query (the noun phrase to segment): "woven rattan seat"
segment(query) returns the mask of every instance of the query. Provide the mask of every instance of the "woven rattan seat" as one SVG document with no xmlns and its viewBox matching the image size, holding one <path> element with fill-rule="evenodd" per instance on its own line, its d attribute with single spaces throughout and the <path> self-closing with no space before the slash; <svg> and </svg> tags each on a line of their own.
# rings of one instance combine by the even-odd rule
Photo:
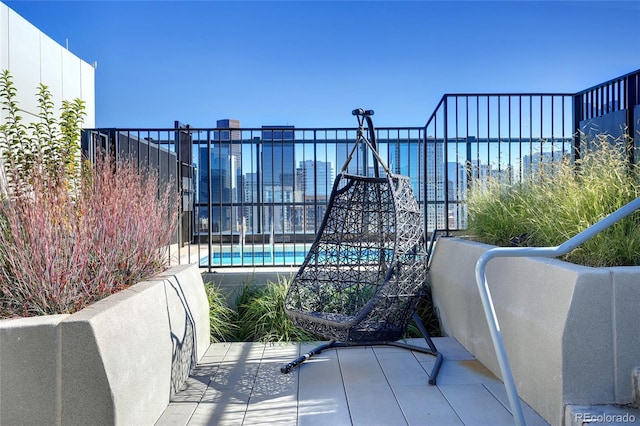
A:
<svg viewBox="0 0 640 426">
<path fill-rule="evenodd" d="M 391 173 L 377 152 L 375 142 L 375 132 L 371 118 L 373 111 L 354 110 L 359 122 L 358 140 L 333 185 L 326 213 L 314 242 L 288 290 L 285 300 L 285 311 L 295 325 L 330 342 L 282 368 L 282 372 L 288 372 L 309 357 L 329 347 L 382 344 L 391 344 L 404 347 L 410 346 L 395 342 L 403 338 L 412 319 L 419 322 L 418 326 L 425 336 L 429 349 L 411 346 L 409 348 L 437 356 L 438 360 L 431 378 L 434 383 L 442 359 L 415 312 L 426 290 L 427 255 L 421 210 L 414 196 L 411 182 L 408 177 Z M 374 176 L 358 175 L 346 172 L 354 151 L 361 144 L 370 150 L 374 160 Z M 365 135 L 363 123 L 367 119 L 369 139 Z"/>
</svg>

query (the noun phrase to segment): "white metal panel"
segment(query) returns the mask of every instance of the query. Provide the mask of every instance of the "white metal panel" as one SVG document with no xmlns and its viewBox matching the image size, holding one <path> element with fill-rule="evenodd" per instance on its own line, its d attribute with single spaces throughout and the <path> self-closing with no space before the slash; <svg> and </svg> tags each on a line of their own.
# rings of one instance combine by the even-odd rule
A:
<svg viewBox="0 0 640 426">
<path fill-rule="evenodd" d="M 9 9 L 5 4 L 0 3 L 0 71 L 3 71 L 9 68 L 8 59 L 8 49 L 9 45 L 8 42 L 9 36 L 8 19 Z"/>
<path fill-rule="evenodd" d="M 62 54 L 67 53 L 65 49 L 52 39 L 41 33 L 40 36 L 40 82 L 48 86 L 50 92 L 57 109 L 63 97 L 63 82 Z"/>
<path fill-rule="evenodd" d="M 8 20 L 9 8 L 5 5 L 0 2 L 0 73 L 9 68 L 9 55 L 8 57 L 9 49 L 9 41 L 8 43 L 9 35 Z M 3 121 L 6 116 L 6 112 L 0 109 L 0 121 Z"/>
<path fill-rule="evenodd" d="M 8 16 L 9 38 L 8 36 L 9 52 L 9 69 L 13 78 L 17 91 L 17 95 L 20 108 L 26 111 L 23 115 L 26 120 L 31 120 L 28 113 L 37 114 L 37 104 L 35 95 L 40 79 L 40 31 L 19 15 L 13 11 L 9 10 Z"/>
<path fill-rule="evenodd" d="M 63 91 L 62 95 L 64 100 L 72 100 L 76 98 L 81 98 L 81 60 L 70 52 L 65 50 L 61 57 L 63 73 Z"/>
<path fill-rule="evenodd" d="M 81 99 L 85 101 L 85 110 L 86 114 L 83 126 L 85 128 L 95 128 L 95 68 L 91 65 L 85 62 L 81 62 Z"/>
</svg>

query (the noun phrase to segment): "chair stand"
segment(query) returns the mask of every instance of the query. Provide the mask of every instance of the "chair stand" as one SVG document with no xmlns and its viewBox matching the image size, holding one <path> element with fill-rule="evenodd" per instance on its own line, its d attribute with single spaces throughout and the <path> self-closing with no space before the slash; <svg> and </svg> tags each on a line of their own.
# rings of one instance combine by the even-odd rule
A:
<svg viewBox="0 0 640 426">
<path fill-rule="evenodd" d="M 281 372 L 287 374 L 315 355 L 319 354 L 326 349 L 346 347 L 369 346 L 381 346 L 385 345 L 398 347 L 435 356 L 436 360 L 428 381 L 429 385 L 436 385 L 437 376 L 441 367 L 443 360 L 443 355 L 437 349 L 431 338 L 418 315 L 414 313 L 413 319 L 424 338 L 429 348 L 426 348 L 397 341 L 369 342 L 359 342 L 355 343 L 343 342 L 335 340 L 331 340 L 327 343 L 322 344 L 296 359 L 281 367 Z"/>
</svg>

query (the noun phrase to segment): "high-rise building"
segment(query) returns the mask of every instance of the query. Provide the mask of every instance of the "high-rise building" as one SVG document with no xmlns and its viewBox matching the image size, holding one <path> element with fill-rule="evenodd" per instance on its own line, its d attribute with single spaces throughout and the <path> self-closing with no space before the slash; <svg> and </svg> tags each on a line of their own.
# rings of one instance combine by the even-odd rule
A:
<svg viewBox="0 0 640 426">
<path fill-rule="evenodd" d="M 300 166 L 298 170 L 298 189 L 303 194 L 303 198 L 316 197 L 323 199 L 327 198 L 331 190 L 333 184 L 334 176 L 333 164 L 329 162 L 309 160 L 300 161 Z"/>
<path fill-rule="evenodd" d="M 265 186 L 271 185 L 275 188 L 281 187 L 284 190 L 293 190 L 295 178 L 294 126 L 262 126 L 262 150 L 263 168 L 262 172 L 263 182 Z"/>
<path fill-rule="evenodd" d="M 211 232 L 236 232 L 243 222 L 242 212 L 238 206 L 241 202 L 243 197 L 243 190 L 241 168 L 242 154 L 240 130 L 228 130 L 241 127 L 239 120 L 226 119 L 217 121 L 217 129 L 213 132 L 210 140 L 197 140 L 193 142 L 197 147 L 197 161 L 198 175 L 196 192 L 198 207 L 198 220 L 197 229 L 201 232 L 205 232 L 211 226 Z M 209 212 L 209 203 L 212 207 Z M 235 207 L 230 207 L 232 203 Z"/>
<path fill-rule="evenodd" d="M 294 126 L 286 125 L 282 126 L 262 126 L 261 144 L 262 162 L 262 196 L 263 202 L 267 203 L 264 209 L 262 217 L 262 228 L 271 232 L 291 232 L 294 228 L 292 211 L 282 204 L 288 200 L 294 201 L 295 195 L 295 169 Z"/>
</svg>

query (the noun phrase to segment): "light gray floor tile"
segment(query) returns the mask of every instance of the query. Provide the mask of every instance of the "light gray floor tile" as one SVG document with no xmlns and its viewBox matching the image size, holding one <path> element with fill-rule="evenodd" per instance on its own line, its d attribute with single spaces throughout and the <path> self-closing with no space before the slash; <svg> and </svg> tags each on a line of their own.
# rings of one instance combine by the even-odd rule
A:
<svg viewBox="0 0 640 426">
<path fill-rule="evenodd" d="M 351 424 L 349 409 L 347 402 L 344 386 L 336 349 L 329 349 L 314 356 L 295 370 L 299 375 L 298 412 L 299 426 L 329 425 L 346 425 Z M 300 352 L 304 353 L 316 347 L 315 343 L 303 345 Z M 351 350 L 349 348 L 337 350 Z"/>
<path fill-rule="evenodd" d="M 169 405 L 155 424 L 157 426 L 183 426 L 187 425 L 199 404 L 195 402 L 190 402 L 182 403 L 174 402 Z"/>
<path fill-rule="evenodd" d="M 263 398 L 258 402 L 253 402 L 253 400 L 249 403 L 243 425 L 271 424 L 274 425 L 295 425 L 297 417 L 297 400 L 295 396 L 290 396 L 284 395 L 271 398 Z"/>
<path fill-rule="evenodd" d="M 448 402 L 463 422 L 465 426 L 484 426 L 491 425 L 493 426 L 505 425 L 513 426 L 514 420 L 510 413 L 489 391 L 483 384 L 442 384 L 437 386 L 441 391 Z"/>
<path fill-rule="evenodd" d="M 527 404 L 524 401 L 520 400 L 521 405 L 527 426 L 548 426 L 549 424 Z M 503 383 L 491 383 L 484 386 L 511 412 L 511 409 L 505 387 Z"/>
<path fill-rule="evenodd" d="M 246 411 L 246 404 L 220 403 L 200 403 L 194 412 L 188 426 L 235 426 L 242 425 Z"/>
<path fill-rule="evenodd" d="M 406 425 L 407 423 L 391 389 L 386 383 L 376 383 L 372 384 L 346 385 L 346 392 L 353 425 L 374 426 L 397 426 Z"/>
<path fill-rule="evenodd" d="M 360 385 L 367 384 L 371 385 L 376 384 L 386 384 L 387 380 L 382 370 L 373 350 L 369 347 L 359 348 L 342 348 L 337 350 L 337 354 L 342 375 L 346 384 Z"/>
<path fill-rule="evenodd" d="M 437 385 L 453 384 L 467 384 L 490 383 L 501 383 L 491 371 L 486 368 L 483 364 L 476 360 L 469 360 L 453 361 L 445 360 L 442 364 L 437 380 Z M 424 368 L 429 372 L 433 367 L 433 362 L 422 362 Z"/>
<path fill-rule="evenodd" d="M 444 426 L 456 426 L 464 424 L 436 386 L 423 385 L 407 385 L 393 386 L 393 390 L 396 396 L 400 406 L 409 424 L 413 426 L 431 425 Z"/>
<path fill-rule="evenodd" d="M 223 342 L 225 343 L 214 343 L 210 345 L 210 346 L 203 356 L 199 363 L 209 363 L 222 361 L 226 355 L 229 349 L 232 345 L 232 343 Z"/>
<path fill-rule="evenodd" d="M 476 358 L 462 345 L 456 340 L 452 338 L 446 337 L 434 337 L 432 339 L 438 350 L 447 360 L 472 360 Z"/>
<path fill-rule="evenodd" d="M 412 352 L 400 349 L 404 352 L 393 353 L 393 356 L 387 356 L 391 354 L 387 352 L 386 356 L 378 357 L 379 362 L 389 383 L 394 386 L 397 385 L 421 385 L 425 386 L 428 384 L 429 376 L 415 357 Z M 380 353 L 376 349 L 376 354 Z"/>
<path fill-rule="evenodd" d="M 295 371 L 289 374 L 281 374 L 280 367 L 281 362 L 265 362 L 261 364 L 257 373 L 254 385 L 251 391 L 250 404 L 254 404 L 265 401 L 268 401 L 280 398 L 290 398 L 294 400 L 297 396 L 298 392 L 298 373 Z"/>
<path fill-rule="evenodd" d="M 343 387 L 338 388 L 323 386 L 303 390 L 302 388 L 298 401 L 298 421 L 300 426 L 329 425 L 346 425 L 351 424 L 351 419 L 346 397 Z"/>
</svg>

